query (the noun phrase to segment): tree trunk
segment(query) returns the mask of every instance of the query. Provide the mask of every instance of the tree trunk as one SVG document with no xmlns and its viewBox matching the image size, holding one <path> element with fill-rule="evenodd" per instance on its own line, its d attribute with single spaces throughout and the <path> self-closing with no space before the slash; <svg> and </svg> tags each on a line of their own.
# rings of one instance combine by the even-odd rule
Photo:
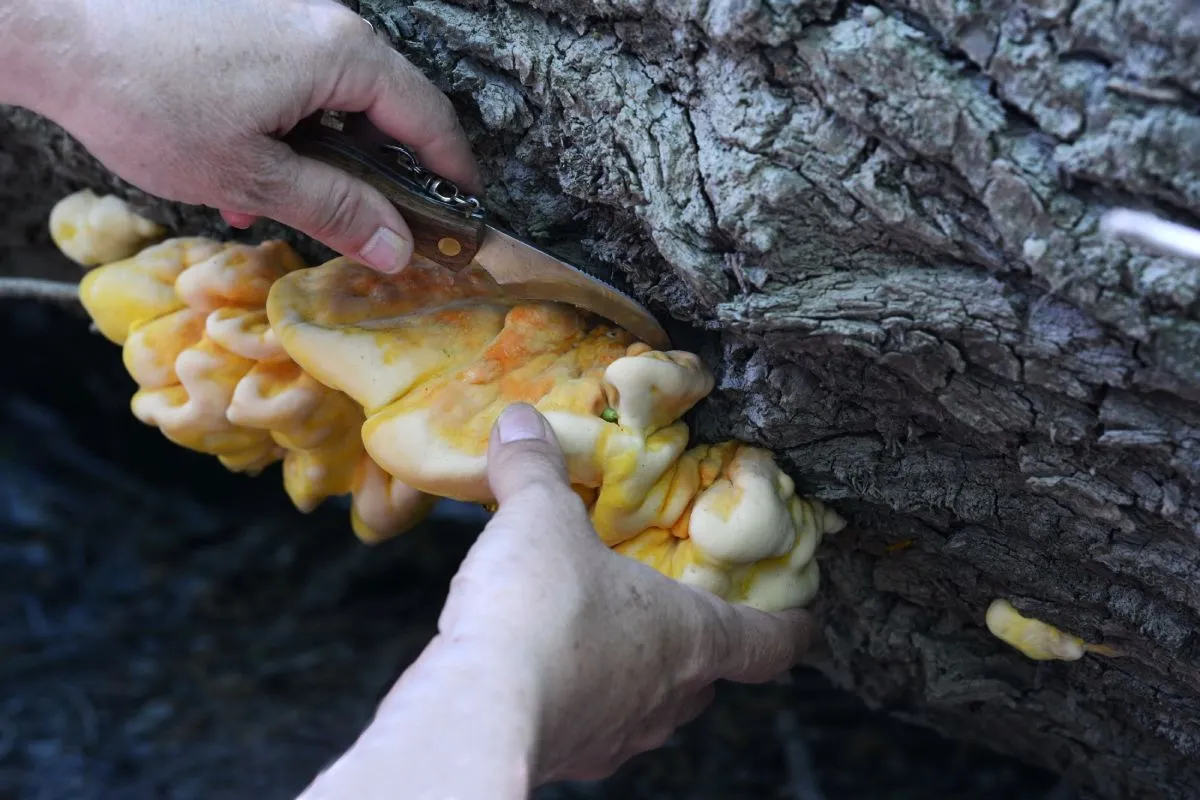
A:
<svg viewBox="0 0 1200 800">
<path fill-rule="evenodd" d="M 364 0 L 357 8 L 452 95 L 485 166 L 489 205 L 518 231 L 582 258 L 676 321 L 676 344 L 702 353 L 718 375 L 717 389 L 695 414 L 697 438 L 738 437 L 774 450 L 804 491 L 829 501 L 852 522 L 822 553 L 823 670 L 872 704 L 1078 778 L 1099 798 L 1200 794 L 1200 646 L 1192 632 L 1200 612 L 1200 493 L 1200 272 L 1194 264 L 1102 236 L 1098 216 L 1113 205 L 1144 207 L 1187 223 L 1200 217 L 1200 11 L 1165 0 L 938 3 L 925 0 L 884 8 L 832 2 L 474 2 Z M 150 201 L 118 183 L 54 128 L 12 112 L 1 158 L 13 156 L 46 194 L 25 203 L 33 226 L 68 188 L 116 188 L 177 229 L 236 235 L 214 216 Z M 1034 663 L 987 633 L 983 615 L 993 598 L 1007 598 L 1026 613 L 1124 655 Z M 280 232 L 262 224 L 248 236 Z"/>
</svg>

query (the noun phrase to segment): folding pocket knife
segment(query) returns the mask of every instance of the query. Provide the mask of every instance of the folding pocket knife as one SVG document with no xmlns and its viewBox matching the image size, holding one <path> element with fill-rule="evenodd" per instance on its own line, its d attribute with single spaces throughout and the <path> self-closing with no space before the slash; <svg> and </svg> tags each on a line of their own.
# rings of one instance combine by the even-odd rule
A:
<svg viewBox="0 0 1200 800">
<path fill-rule="evenodd" d="M 326 123 L 322 111 L 304 119 L 282 140 L 300 154 L 335 166 L 376 188 L 401 212 L 414 237 L 414 251 L 450 269 L 462 269 L 473 263 L 486 270 L 510 298 L 569 303 L 613 322 L 655 349 L 670 349 L 670 337 L 649 310 L 614 287 L 489 222 L 487 212 L 478 198 L 464 193 L 454 183 L 422 167 L 411 150 L 382 133 L 362 114 L 346 114 L 341 129 Z"/>
</svg>

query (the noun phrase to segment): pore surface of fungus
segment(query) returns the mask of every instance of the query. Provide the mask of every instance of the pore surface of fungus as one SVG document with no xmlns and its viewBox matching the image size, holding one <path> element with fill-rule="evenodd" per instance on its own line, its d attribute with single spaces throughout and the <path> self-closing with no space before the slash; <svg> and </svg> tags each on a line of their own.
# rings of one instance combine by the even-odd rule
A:
<svg viewBox="0 0 1200 800">
<path fill-rule="evenodd" d="M 730 601 L 771 610 L 806 605 L 819 587 L 815 550 L 822 536 L 843 528 L 844 520 L 817 500 L 802 498 L 768 451 L 735 442 L 693 445 L 683 416 L 713 389 L 713 375 L 693 353 L 653 350 L 625 331 L 566 304 L 510 300 L 481 268 L 455 272 L 418 257 L 400 274 L 387 277 L 344 257 L 310 268 L 282 241 L 248 245 L 179 237 L 89 272 L 81 285 L 81 298 L 102 334 L 123 347 L 125 365 L 139 387 L 132 404 L 136 416 L 182 446 L 218 456 L 228 468 L 253 474 L 282 459 L 285 485 L 296 507 L 307 511 L 332 494 L 352 494 L 354 531 L 366 541 L 397 535 L 423 517 L 436 497 L 493 504 L 485 471 L 489 433 L 503 408 L 526 401 L 544 413 L 563 447 L 570 479 L 605 544 L 686 584 L 702 587 Z"/>
</svg>

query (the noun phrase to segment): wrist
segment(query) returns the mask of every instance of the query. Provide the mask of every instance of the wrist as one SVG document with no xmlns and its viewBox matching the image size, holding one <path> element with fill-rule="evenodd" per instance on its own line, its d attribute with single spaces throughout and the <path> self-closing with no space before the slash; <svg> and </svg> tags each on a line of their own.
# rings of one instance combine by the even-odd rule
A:
<svg viewBox="0 0 1200 800">
<path fill-rule="evenodd" d="M 522 656 L 511 647 L 500 643 L 438 634 L 381 705 L 379 711 L 380 718 L 395 711 L 415 713 L 423 718 L 436 717 L 455 729 L 460 723 L 473 727 L 472 738 L 488 742 L 487 750 L 496 760 L 506 759 L 527 772 L 535 757 L 541 696 L 535 673 Z"/>
<path fill-rule="evenodd" d="M 488 798 L 492 800 L 526 800 L 533 787 L 539 700 L 533 673 L 511 659 L 510 655 L 488 643 L 448 639 L 438 635 L 401 678 L 380 705 L 375 717 L 349 753 L 310 787 L 300 800 L 330 800 L 349 796 L 369 800 L 397 797 L 431 797 Z"/>
</svg>

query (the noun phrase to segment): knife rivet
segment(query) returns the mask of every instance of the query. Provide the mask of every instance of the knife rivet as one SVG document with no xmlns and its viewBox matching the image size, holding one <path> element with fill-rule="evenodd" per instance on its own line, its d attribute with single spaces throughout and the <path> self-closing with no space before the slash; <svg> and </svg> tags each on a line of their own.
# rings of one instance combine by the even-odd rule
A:
<svg viewBox="0 0 1200 800">
<path fill-rule="evenodd" d="M 445 237 L 440 239 L 437 246 L 440 252 L 447 256 L 456 256 L 461 252 L 462 248 L 461 244 L 458 240 L 451 237 Z"/>
</svg>

